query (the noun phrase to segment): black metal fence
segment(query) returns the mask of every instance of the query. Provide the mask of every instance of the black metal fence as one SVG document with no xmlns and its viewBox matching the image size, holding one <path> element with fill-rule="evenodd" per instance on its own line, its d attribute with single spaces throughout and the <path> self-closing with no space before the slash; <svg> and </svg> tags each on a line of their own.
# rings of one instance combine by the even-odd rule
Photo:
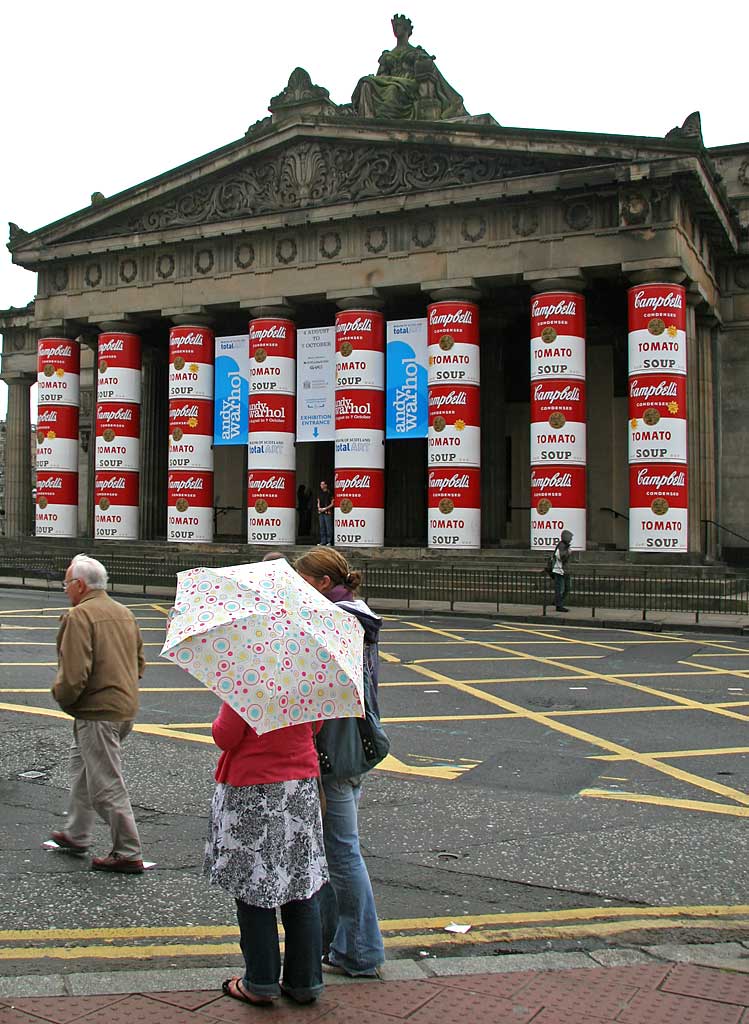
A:
<svg viewBox="0 0 749 1024">
<path fill-rule="evenodd" d="M 363 596 L 367 599 L 389 599 L 402 608 L 430 604 L 453 609 L 466 605 L 482 605 L 500 612 L 507 605 L 535 606 L 544 611 L 554 603 L 552 581 L 537 563 L 518 569 L 506 569 L 500 565 L 470 566 L 422 561 L 372 560 L 358 563 L 364 573 Z M 595 613 L 603 609 L 638 610 L 645 620 L 649 613 L 676 611 L 693 613 L 698 621 L 701 613 L 749 615 L 749 575 L 725 574 L 707 575 L 704 570 L 670 572 L 664 566 L 650 571 L 624 566 L 621 573 L 598 571 L 581 565 L 572 572 L 572 589 L 566 604 Z M 260 557 L 249 549 L 145 550 L 123 544 L 109 545 L 105 552 L 88 549 L 106 563 L 112 588 L 134 586 L 142 589 L 175 587 L 177 573 L 199 564 L 217 567 Z M 0 577 L 32 581 L 46 581 L 49 588 L 59 585 L 72 555 L 81 545 L 42 546 L 31 541 L 5 541 L 0 542 Z"/>
</svg>

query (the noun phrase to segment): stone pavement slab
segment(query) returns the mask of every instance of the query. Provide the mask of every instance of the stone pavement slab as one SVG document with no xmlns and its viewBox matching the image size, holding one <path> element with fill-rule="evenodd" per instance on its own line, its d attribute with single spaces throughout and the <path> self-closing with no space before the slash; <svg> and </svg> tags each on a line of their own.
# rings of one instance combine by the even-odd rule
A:
<svg viewBox="0 0 749 1024">
<path fill-rule="evenodd" d="M 475 1024 L 706 1024 L 749 1024 L 749 977 L 720 967 L 659 961 L 601 968 L 589 959 L 585 968 L 554 968 L 552 957 L 473 957 L 474 973 L 467 973 L 466 958 L 454 958 L 453 971 L 435 971 L 435 961 L 411 961 L 419 980 L 366 981 L 336 978 L 314 1005 L 301 1007 L 285 999 L 278 1000 L 266 1017 L 275 1024 L 396 1024 L 458 1024 L 467 1020 Z M 207 971 L 170 971 L 122 971 L 132 989 L 105 994 L 84 996 L 0 995 L 0 1024 L 233 1024 L 266 1015 L 266 1010 L 256 1010 L 222 995 L 218 984 L 204 987 Z M 169 976 L 186 987 L 178 990 L 155 989 L 152 984 Z M 509 971 L 496 971 L 494 966 L 507 960 L 527 962 Z M 38 987 L 43 991 L 45 979 L 37 977 Z M 231 969 L 211 969 L 230 976 Z M 104 976 L 111 982 L 113 971 Z"/>
</svg>

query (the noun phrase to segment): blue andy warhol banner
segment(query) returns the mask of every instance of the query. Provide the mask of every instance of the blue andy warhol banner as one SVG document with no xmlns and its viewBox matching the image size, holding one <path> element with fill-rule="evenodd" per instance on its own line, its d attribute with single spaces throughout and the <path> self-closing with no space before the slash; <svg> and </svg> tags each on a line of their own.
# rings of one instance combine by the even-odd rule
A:
<svg viewBox="0 0 749 1024">
<path fill-rule="evenodd" d="M 427 353 L 427 319 L 412 319 L 387 322 L 386 373 L 386 439 L 423 438 L 427 437 L 428 419 Z"/>
<path fill-rule="evenodd" d="M 249 335 L 219 337 L 215 338 L 214 445 L 246 445 L 248 441 L 249 413 Z"/>
</svg>

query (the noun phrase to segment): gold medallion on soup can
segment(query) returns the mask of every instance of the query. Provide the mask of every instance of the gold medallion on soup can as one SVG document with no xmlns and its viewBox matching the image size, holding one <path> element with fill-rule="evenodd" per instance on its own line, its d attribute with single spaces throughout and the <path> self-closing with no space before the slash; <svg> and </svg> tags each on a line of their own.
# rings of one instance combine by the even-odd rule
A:
<svg viewBox="0 0 749 1024">
<path fill-rule="evenodd" d="M 442 498 L 439 502 L 438 508 L 441 513 L 445 514 L 451 514 L 454 509 L 454 502 L 449 498 Z"/>
<path fill-rule="evenodd" d="M 340 511 L 344 514 L 349 514 L 353 509 L 353 502 L 348 498 L 343 498 L 340 503 Z"/>
<path fill-rule="evenodd" d="M 563 413 L 559 411 L 554 411 L 549 417 L 549 425 L 553 428 L 558 429 L 564 426 L 566 422 L 566 419 Z"/>
<path fill-rule="evenodd" d="M 549 344 L 555 341 L 557 337 L 557 333 L 555 329 L 551 326 L 547 326 L 542 330 L 541 334 L 541 338 L 543 342 Z"/>
<path fill-rule="evenodd" d="M 667 499 L 663 497 L 658 497 L 653 500 L 651 504 L 651 509 L 654 514 L 660 516 L 664 515 L 669 509 L 669 505 Z"/>
<path fill-rule="evenodd" d="M 116 436 L 115 431 L 111 428 L 106 428 L 103 432 L 102 436 L 104 441 L 108 443 L 112 442 Z"/>
<path fill-rule="evenodd" d="M 353 350 L 353 345 L 349 341 L 345 341 L 341 344 L 340 353 L 344 357 L 348 357 L 352 354 Z"/>
<path fill-rule="evenodd" d="M 181 440 L 183 436 L 183 430 L 179 427 L 175 427 L 172 433 L 172 437 L 173 441 L 177 442 Z"/>
<path fill-rule="evenodd" d="M 446 419 L 442 416 L 436 416 L 433 423 L 433 429 L 437 432 L 441 432 L 445 430 L 446 424 Z"/>
<path fill-rule="evenodd" d="M 256 362 L 261 363 L 265 361 L 267 357 L 267 353 L 266 349 L 262 347 L 258 347 L 255 351 L 254 356 Z"/>
<path fill-rule="evenodd" d="M 106 360 L 101 360 L 98 366 L 99 372 L 103 374 L 107 372 L 108 366 Z"/>
<path fill-rule="evenodd" d="M 450 334 L 446 334 L 441 336 L 438 343 L 440 348 L 445 351 L 450 350 L 454 345 L 454 339 Z"/>
<path fill-rule="evenodd" d="M 186 362 L 185 358 L 181 356 L 176 356 L 173 363 L 175 370 L 179 371 L 185 368 Z"/>
<path fill-rule="evenodd" d="M 261 514 L 266 512 L 268 509 L 268 504 L 266 500 L 262 498 L 260 498 L 255 501 L 254 507 L 256 512 Z"/>
<path fill-rule="evenodd" d="M 666 326 L 664 322 L 661 318 L 655 317 L 650 320 L 648 324 L 648 331 L 653 335 L 658 336 L 664 333 Z"/>
<path fill-rule="evenodd" d="M 539 515 L 546 515 L 552 507 L 550 500 L 546 498 L 541 498 L 538 502 L 536 507 Z"/>
<path fill-rule="evenodd" d="M 55 375 L 55 367 L 50 363 L 46 363 L 43 368 L 43 372 L 46 377 L 51 377 Z"/>
<path fill-rule="evenodd" d="M 47 507 L 48 503 L 48 498 L 45 496 L 40 496 L 37 503 L 39 508 L 43 509 Z"/>
<path fill-rule="evenodd" d="M 176 500 L 175 507 L 178 512 L 185 512 L 189 508 L 189 504 L 186 498 L 181 497 Z"/>
<path fill-rule="evenodd" d="M 105 511 L 110 508 L 110 502 L 108 498 L 104 497 L 99 500 L 98 506 L 100 510 Z"/>
<path fill-rule="evenodd" d="M 660 414 L 658 410 L 654 408 L 650 408 L 645 410 L 642 417 L 645 424 L 649 426 L 653 426 L 659 422 L 660 418 Z"/>
</svg>

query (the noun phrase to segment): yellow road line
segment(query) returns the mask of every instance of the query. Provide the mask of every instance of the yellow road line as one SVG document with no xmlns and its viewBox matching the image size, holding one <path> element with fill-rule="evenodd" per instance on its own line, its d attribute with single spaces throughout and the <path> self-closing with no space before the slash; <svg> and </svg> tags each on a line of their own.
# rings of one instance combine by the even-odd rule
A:
<svg viewBox="0 0 749 1024">
<path fill-rule="evenodd" d="M 571 637 L 560 637 L 552 634 L 545 630 L 541 630 L 537 628 L 524 627 L 520 630 L 514 629 L 513 632 L 521 631 L 530 635 L 541 637 L 545 639 L 564 644 L 579 644 L 604 649 L 621 653 L 622 647 L 609 645 L 603 643 L 592 641 L 581 640 Z M 509 631 L 509 627 L 504 627 Z"/>
<path fill-rule="evenodd" d="M 391 663 L 400 663 L 401 659 L 394 655 L 390 654 L 386 652 L 380 651 L 380 658 L 385 661 Z"/>
<path fill-rule="evenodd" d="M 171 609 L 166 608 L 159 604 L 152 604 L 150 607 L 153 609 L 163 613 L 167 618 Z"/>
<path fill-rule="evenodd" d="M 629 749 L 621 745 L 565 724 L 545 714 L 526 709 L 486 692 L 448 678 L 423 667 L 413 665 L 413 670 L 487 702 L 518 713 L 524 717 L 587 743 L 613 753 L 629 755 L 629 759 L 670 777 L 727 798 L 743 805 L 749 805 L 749 795 L 733 788 L 698 776 Z M 524 656 L 528 659 L 578 673 L 582 678 L 603 679 L 613 683 L 620 683 L 616 676 L 601 675 L 583 668 L 576 668 L 556 659 L 541 659 L 529 654 Z M 700 707 L 698 703 L 643 687 L 643 691 L 689 706 Z M 426 626 L 420 626 L 423 630 L 447 637 L 451 636 L 449 632 Z M 733 717 L 736 713 L 723 709 L 716 709 L 715 713 L 727 715 Z M 621 683 L 632 688 L 641 689 L 634 684 Z M 485 644 L 489 648 L 495 645 Z"/>
<path fill-rule="evenodd" d="M 581 790 L 579 795 L 585 797 L 664 806 L 680 809 L 720 814 L 739 817 L 749 817 L 749 808 L 708 802 L 667 798 L 652 795 L 594 789 Z"/>
<path fill-rule="evenodd" d="M 727 747 L 723 748 L 703 749 L 649 752 L 651 757 L 667 759 L 690 757 L 711 756 L 717 756 L 733 754 L 742 754 L 749 753 L 749 747 Z M 611 762 L 618 761 L 624 761 L 627 759 L 619 755 L 589 755 L 588 759 L 607 761 Z"/>
</svg>

